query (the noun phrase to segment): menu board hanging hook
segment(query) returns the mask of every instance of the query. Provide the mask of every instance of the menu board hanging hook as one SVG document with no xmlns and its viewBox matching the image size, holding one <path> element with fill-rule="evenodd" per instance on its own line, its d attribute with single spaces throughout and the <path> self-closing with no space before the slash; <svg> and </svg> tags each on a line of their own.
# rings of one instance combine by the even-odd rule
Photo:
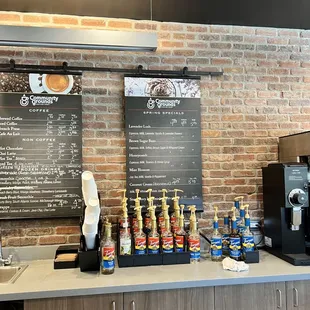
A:
<svg viewBox="0 0 310 310">
<path fill-rule="evenodd" d="M 68 63 L 67 62 L 63 62 L 63 71 L 66 72 L 68 71 Z"/>
<path fill-rule="evenodd" d="M 144 66 L 140 65 L 137 67 L 138 75 L 142 75 L 143 73 L 143 67 Z"/>
<path fill-rule="evenodd" d="M 184 67 L 182 71 L 182 76 L 187 76 L 188 68 L 189 67 Z"/>
<path fill-rule="evenodd" d="M 10 69 L 13 70 L 15 69 L 15 60 L 14 59 L 10 59 Z"/>
</svg>

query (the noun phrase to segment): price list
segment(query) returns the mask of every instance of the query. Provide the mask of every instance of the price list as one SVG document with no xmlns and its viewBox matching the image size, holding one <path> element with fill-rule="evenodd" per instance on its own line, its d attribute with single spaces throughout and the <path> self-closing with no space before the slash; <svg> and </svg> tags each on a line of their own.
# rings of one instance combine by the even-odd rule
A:
<svg viewBox="0 0 310 310">
<path fill-rule="evenodd" d="M 182 189 L 180 204 L 196 204 L 198 210 L 202 210 L 202 194 L 201 149 L 200 99 L 178 98 L 162 98 L 128 97 L 126 100 L 126 137 L 127 159 L 127 191 L 129 198 L 131 210 L 134 205 L 135 189 L 140 189 L 142 192 L 149 188 L 153 188 L 153 193 L 156 198 L 155 203 L 160 205 L 161 189 L 167 189 L 169 198 L 173 196 L 173 189 Z M 146 204 L 146 200 L 142 198 L 142 204 Z"/>
<path fill-rule="evenodd" d="M 81 110 L 81 96 L 77 95 L 68 96 L 64 95 L 28 95 L 2 93 L 0 97 L 0 136 L 1 140 L 0 151 L 0 218 L 15 218 L 58 217 L 77 216 L 81 214 L 82 197 L 81 190 L 82 129 Z"/>
</svg>

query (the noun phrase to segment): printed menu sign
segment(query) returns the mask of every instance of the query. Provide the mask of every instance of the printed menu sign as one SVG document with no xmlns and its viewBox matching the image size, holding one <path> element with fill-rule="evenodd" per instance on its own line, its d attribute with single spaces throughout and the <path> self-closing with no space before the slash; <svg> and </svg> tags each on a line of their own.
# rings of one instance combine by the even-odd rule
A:
<svg viewBox="0 0 310 310">
<path fill-rule="evenodd" d="M 127 191 L 130 209 L 134 208 L 135 189 L 140 189 L 142 198 L 141 205 L 146 205 L 146 190 L 151 188 L 155 197 L 155 204 L 160 205 L 161 189 L 167 189 L 169 199 L 173 196 L 173 189 L 181 189 L 184 193 L 179 193 L 180 203 L 186 205 L 195 204 L 198 210 L 203 211 L 202 202 L 201 141 L 200 108 L 200 79 L 155 78 L 125 77 L 125 94 L 126 98 L 125 115 L 126 124 L 127 184 Z M 172 204 L 171 199 L 167 202 Z"/>
<path fill-rule="evenodd" d="M 0 74 L 0 174 L 0 218 L 33 218 L 79 216 L 81 213 L 82 197 L 81 191 L 82 127 L 80 86 L 81 76 L 25 74 Z"/>
</svg>

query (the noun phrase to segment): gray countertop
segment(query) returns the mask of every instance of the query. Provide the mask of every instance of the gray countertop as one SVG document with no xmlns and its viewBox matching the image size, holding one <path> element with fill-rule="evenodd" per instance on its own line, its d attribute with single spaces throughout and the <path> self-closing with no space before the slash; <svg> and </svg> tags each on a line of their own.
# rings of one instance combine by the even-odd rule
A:
<svg viewBox="0 0 310 310">
<path fill-rule="evenodd" d="M 258 264 L 252 264 L 249 271 L 239 273 L 228 271 L 224 271 L 221 263 L 212 262 L 209 260 L 204 260 L 197 264 L 185 265 L 158 266 L 127 268 L 116 268 L 114 275 L 101 275 L 98 273 L 82 273 L 78 268 L 73 269 L 53 270 L 53 260 L 44 260 L 28 262 L 29 266 L 13 284 L 0 284 L 0 301 L 72 296 L 101 294 L 170 289 L 210 286 L 229 285 L 285 281 L 300 280 L 310 280 L 310 267 L 297 267 L 289 264 L 261 250 L 261 262 Z"/>
</svg>

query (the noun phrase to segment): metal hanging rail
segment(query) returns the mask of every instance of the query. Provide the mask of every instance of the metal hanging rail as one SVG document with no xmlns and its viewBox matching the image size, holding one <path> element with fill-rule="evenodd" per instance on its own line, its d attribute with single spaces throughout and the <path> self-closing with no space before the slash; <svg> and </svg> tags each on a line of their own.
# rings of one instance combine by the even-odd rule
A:
<svg viewBox="0 0 310 310">
<path fill-rule="evenodd" d="M 0 72 L 19 73 L 48 73 L 71 74 L 80 74 L 84 71 L 93 72 L 110 72 L 127 74 L 146 75 L 160 75 L 167 76 L 186 77 L 209 76 L 219 76 L 223 75 L 223 71 L 189 71 L 187 67 L 185 67 L 181 70 L 155 70 L 143 69 L 143 65 L 139 65 L 137 68 L 131 69 L 116 68 L 98 67 L 89 67 L 69 66 L 67 62 L 63 62 L 63 64 L 58 66 L 46 65 L 39 65 L 17 64 L 15 62 L 12 58 L 8 64 L 0 64 Z"/>
</svg>

